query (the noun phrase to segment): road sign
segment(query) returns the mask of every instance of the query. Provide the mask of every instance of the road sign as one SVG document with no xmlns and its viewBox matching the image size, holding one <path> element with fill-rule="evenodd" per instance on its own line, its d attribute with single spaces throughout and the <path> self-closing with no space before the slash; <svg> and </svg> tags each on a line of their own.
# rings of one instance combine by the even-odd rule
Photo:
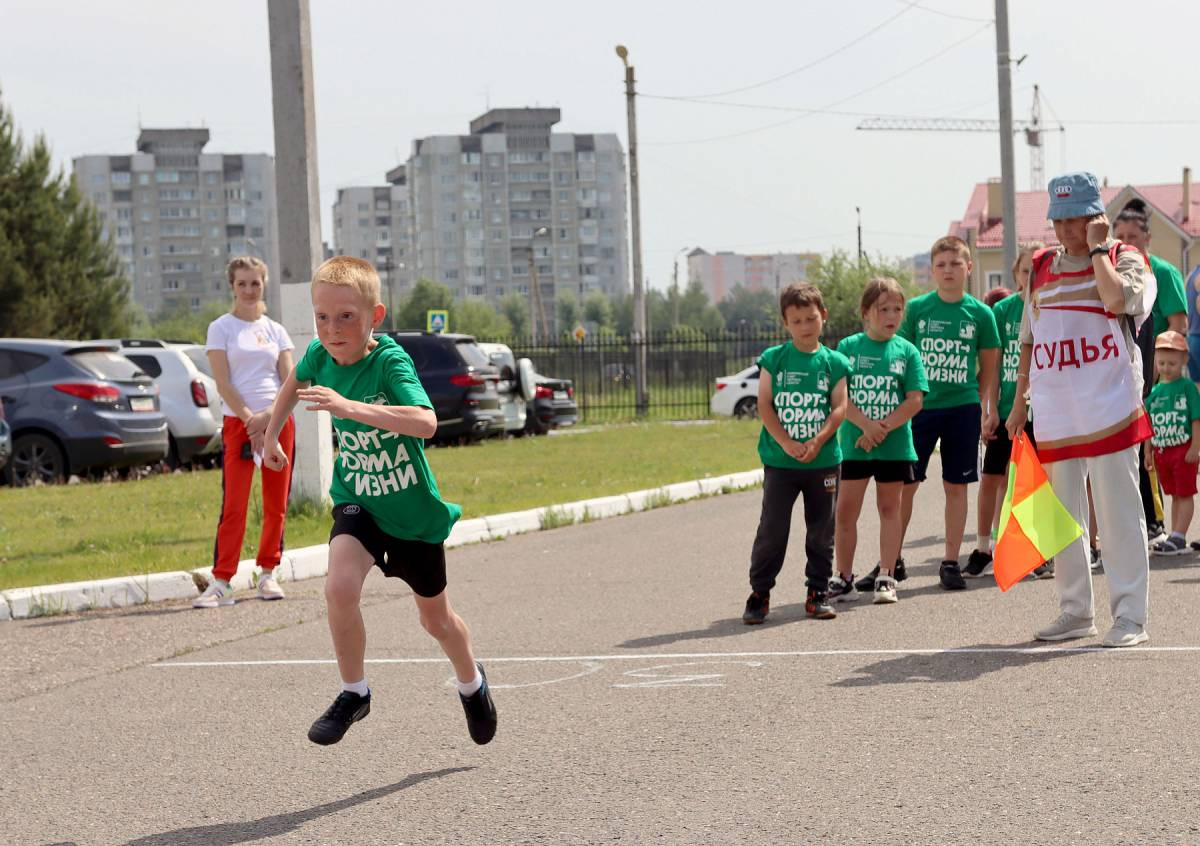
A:
<svg viewBox="0 0 1200 846">
<path fill-rule="evenodd" d="M 448 327 L 449 314 L 448 310 L 436 309 L 427 310 L 427 324 L 426 331 L 433 333 L 441 333 L 447 331 Z"/>
</svg>

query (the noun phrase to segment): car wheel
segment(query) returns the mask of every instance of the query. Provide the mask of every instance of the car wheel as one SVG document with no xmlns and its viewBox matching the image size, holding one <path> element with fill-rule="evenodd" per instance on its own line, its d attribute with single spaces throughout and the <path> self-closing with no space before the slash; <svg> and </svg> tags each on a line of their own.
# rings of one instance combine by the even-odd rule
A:
<svg viewBox="0 0 1200 846">
<path fill-rule="evenodd" d="M 528 414 L 526 422 L 525 433 L 532 435 L 546 435 L 551 427 L 542 423 L 535 414 Z"/>
<path fill-rule="evenodd" d="M 66 464 L 64 455 L 57 443 L 47 436 L 36 434 L 22 435 L 14 442 L 12 458 L 10 463 L 12 483 L 16 486 L 29 485 L 39 481 L 45 484 L 52 484 L 60 482 L 65 478 Z"/>
<path fill-rule="evenodd" d="M 758 419 L 758 402 L 756 397 L 747 397 L 740 400 L 736 405 L 734 409 L 734 416 L 739 419 Z"/>
</svg>

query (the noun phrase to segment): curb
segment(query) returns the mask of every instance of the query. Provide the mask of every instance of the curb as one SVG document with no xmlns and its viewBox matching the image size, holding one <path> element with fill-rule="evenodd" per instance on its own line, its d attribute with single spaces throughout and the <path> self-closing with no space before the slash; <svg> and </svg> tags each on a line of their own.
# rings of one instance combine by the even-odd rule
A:
<svg viewBox="0 0 1200 846">
<path fill-rule="evenodd" d="M 509 536 L 624 515 L 693 499 L 739 491 L 761 484 L 764 470 L 760 469 L 679 483 L 656 488 L 459 521 L 445 542 L 447 548 L 502 539 Z M 194 599 L 211 578 L 211 567 L 189 570 L 3 590 L 0 594 L 0 621 L 54 615 L 76 611 L 123 607 L 175 599 Z M 281 583 L 325 576 L 328 564 L 328 544 L 323 544 L 285 551 L 275 573 Z M 257 567 L 253 558 L 241 561 L 231 584 L 236 591 L 254 588 Z"/>
</svg>

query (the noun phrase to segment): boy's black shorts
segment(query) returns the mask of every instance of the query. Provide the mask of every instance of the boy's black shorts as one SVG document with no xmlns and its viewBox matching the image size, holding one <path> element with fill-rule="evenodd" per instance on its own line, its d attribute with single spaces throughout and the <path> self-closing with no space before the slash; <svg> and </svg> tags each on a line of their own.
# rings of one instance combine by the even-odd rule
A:
<svg viewBox="0 0 1200 846">
<path fill-rule="evenodd" d="M 978 450 L 981 428 L 981 408 L 978 403 L 952 407 L 922 410 L 912 419 L 912 432 L 914 445 L 918 458 L 914 468 L 916 483 L 925 481 L 927 467 L 934 449 L 940 440 L 941 450 L 942 477 L 944 481 L 956 484 L 966 484 L 978 481 Z"/>
<path fill-rule="evenodd" d="M 913 462 L 894 460 L 843 460 L 841 467 L 841 477 L 843 481 L 850 481 L 874 478 L 877 483 L 892 483 L 897 482 L 912 483 L 915 479 Z"/>
<path fill-rule="evenodd" d="M 334 507 L 330 542 L 338 535 L 347 534 L 357 539 L 374 559 L 375 563 L 387 577 L 399 578 L 405 581 L 417 595 L 426 598 L 437 597 L 447 586 L 444 546 L 421 541 L 395 538 L 382 531 L 365 508 L 356 504 L 342 504 Z"/>
<path fill-rule="evenodd" d="M 1002 418 L 995 431 L 996 437 L 985 442 L 982 472 L 986 475 L 995 475 L 1002 476 L 1007 474 L 1012 448 L 1012 441 L 1009 437 Z M 1033 435 L 1032 423 L 1027 421 L 1024 430 L 1031 444 L 1036 448 L 1036 442 Z"/>
</svg>

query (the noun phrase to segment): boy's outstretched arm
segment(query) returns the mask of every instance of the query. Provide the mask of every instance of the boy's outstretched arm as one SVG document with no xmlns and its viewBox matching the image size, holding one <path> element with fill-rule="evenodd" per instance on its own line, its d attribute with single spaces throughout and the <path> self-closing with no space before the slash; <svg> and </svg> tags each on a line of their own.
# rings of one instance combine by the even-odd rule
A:
<svg viewBox="0 0 1200 846">
<path fill-rule="evenodd" d="M 330 388 L 321 385 L 299 389 L 296 397 L 307 404 L 306 411 L 327 411 L 336 417 L 353 420 L 380 429 L 419 438 L 431 438 L 436 433 L 437 421 L 434 411 L 426 406 L 396 405 L 377 405 L 348 400 Z"/>
<path fill-rule="evenodd" d="M 286 467 L 289 460 L 277 440 L 286 420 L 290 417 L 298 400 L 299 383 L 296 378 L 296 371 L 294 366 L 282 385 L 273 405 L 272 416 L 264 434 L 263 455 L 264 467 L 278 471 Z"/>
</svg>

